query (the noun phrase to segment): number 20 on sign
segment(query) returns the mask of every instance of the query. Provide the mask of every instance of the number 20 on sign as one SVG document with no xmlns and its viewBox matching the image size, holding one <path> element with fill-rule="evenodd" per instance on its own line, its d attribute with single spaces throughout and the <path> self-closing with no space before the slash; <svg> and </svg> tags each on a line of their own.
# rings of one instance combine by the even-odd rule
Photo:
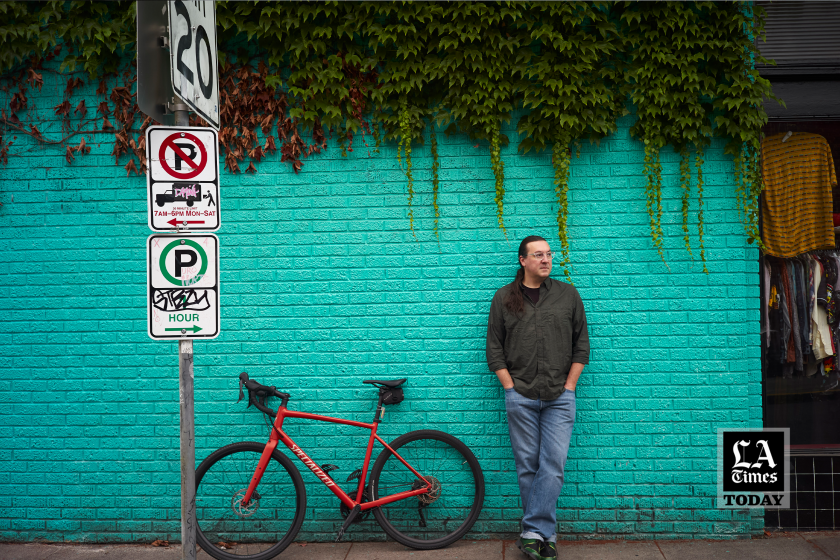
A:
<svg viewBox="0 0 840 560">
<path fill-rule="evenodd" d="M 148 335 L 154 339 L 211 339 L 219 336 L 219 239 L 213 234 L 194 234 L 190 235 L 150 235 L 147 242 L 147 266 L 148 274 L 147 289 Z"/>
</svg>

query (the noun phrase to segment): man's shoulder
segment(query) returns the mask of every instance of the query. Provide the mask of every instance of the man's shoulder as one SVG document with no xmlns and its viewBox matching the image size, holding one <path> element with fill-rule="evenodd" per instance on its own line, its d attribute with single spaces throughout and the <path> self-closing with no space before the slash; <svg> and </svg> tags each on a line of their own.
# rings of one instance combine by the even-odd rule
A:
<svg viewBox="0 0 840 560">
<path fill-rule="evenodd" d="M 504 285 L 497 289 L 494 295 L 493 300 L 500 300 L 504 298 L 508 294 L 512 287 L 514 283 L 509 283 Z"/>
<path fill-rule="evenodd" d="M 552 278 L 548 278 L 545 282 L 551 291 L 556 291 L 557 296 L 564 298 L 571 297 L 571 298 L 580 299 L 580 295 L 574 285 Z"/>
</svg>

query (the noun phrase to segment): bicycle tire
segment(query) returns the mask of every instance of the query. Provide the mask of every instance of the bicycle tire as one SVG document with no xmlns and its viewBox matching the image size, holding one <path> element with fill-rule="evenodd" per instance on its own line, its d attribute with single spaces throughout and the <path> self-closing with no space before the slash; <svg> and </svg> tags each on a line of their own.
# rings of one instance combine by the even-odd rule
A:
<svg viewBox="0 0 840 560">
<path fill-rule="evenodd" d="M 258 499 L 255 508 L 243 508 L 241 501 L 235 501 L 247 488 L 266 444 L 254 442 L 240 442 L 225 446 L 213 452 L 196 469 L 196 531 L 197 541 L 201 548 L 218 560 L 267 560 L 281 553 L 294 539 L 300 529 L 305 515 L 306 497 L 304 482 L 296 466 L 279 450 L 274 451 L 257 489 Z"/>
<path fill-rule="evenodd" d="M 374 516 L 382 528 L 391 538 L 408 547 L 423 550 L 442 548 L 462 538 L 471 528 L 477 519 L 483 506 L 485 490 L 483 473 L 476 457 L 464 443 L 450 434 L 434 430 L 418 430 L 402 435 L 389 445 L 424 477 L 433 476 L 439 483 L 437 497 L 422 495 L 390 503 L 373 509 Z M 379 455 L 371 471 L 370 493 L 373 499 L 411 489 L 420 480 L 398 460 L 389 450 L 385 449 Z M 421 499 L 434 501 L 421 507 Z M 459 523 L 453 530 L 448 526 L 453 523 Z M 421 523 L 422 518 L 425 522 L 425 528 Z"/>
</svg>

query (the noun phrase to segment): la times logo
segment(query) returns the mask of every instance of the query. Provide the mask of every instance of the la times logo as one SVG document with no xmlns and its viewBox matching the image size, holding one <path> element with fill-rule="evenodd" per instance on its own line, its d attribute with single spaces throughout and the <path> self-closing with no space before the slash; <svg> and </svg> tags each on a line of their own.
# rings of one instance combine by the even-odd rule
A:
<svg viewBox="0 0 840 560">
<path fill-rule="evenodd" d="M 750 484 L 755 483 L 770 484 L 778 481 L 778 473 L 774 472 L 758 472 L 748 470 L 750 469 L 762 469 L 762 462 L 766 462 L 769 468 L 774 469 L 777 465 L 769 448 L 767 439 L 760 439 L 756 441 L 755 445 L 759 450 L 759 454 L 756 462 L 752 464 L 748 461 L 741 461 L 741 448 L 748 448 L 751 441 L 740 440 L 735 443 L 732 449 L 735 461 L 731 474 L 731 479 L 734 484 Z M 747 449 L 744 449 L 744 455 L 747 456 Z"/>
<path fill-rule="evenodd" d="M 722 438 L 719 456 L 722 463 L 719 467 L 720 482 L 718 498 L 720 507 L 783 507 L 787 491 L 787 474 L 785 454 L 786 432 L 779 429 L 771 430 L 739 431 L 722 430 Z"/>
</svg>

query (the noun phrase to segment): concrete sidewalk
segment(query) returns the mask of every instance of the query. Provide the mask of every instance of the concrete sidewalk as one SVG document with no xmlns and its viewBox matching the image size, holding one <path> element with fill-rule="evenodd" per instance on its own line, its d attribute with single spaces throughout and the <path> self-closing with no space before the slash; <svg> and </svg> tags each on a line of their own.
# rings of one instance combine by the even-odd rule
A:
<svg viewBox="0 0 840 560">
<path fill-rule="evenodd" d="M 620 559 L 643 560 L 702 560 L 711 559 L 758 560 L 774 559 L 785 560 L 840 560 L 840 531 L 813 533 L 777 533 L 761 539 L 729 541 L 590 541 L 560 542 L 558 546 L 558 560 L 605 560 Z M 464 540 L 444 549 L 432 551 L 416 551 L 393 542 L 329 543 L 294 543 L 276 558 L 283 560 L 525 560 L 525 556 L 515 548 L 513 541 L 478 541 Z M 159 547 L 147 545 L 4 544 L 0 544 L 0 560 L 177 560 L 181 558 L 179 546 Z M 205 552 L 199 552 L 198 558 L 204 560 L 212 559 Z"/>
</svg>

